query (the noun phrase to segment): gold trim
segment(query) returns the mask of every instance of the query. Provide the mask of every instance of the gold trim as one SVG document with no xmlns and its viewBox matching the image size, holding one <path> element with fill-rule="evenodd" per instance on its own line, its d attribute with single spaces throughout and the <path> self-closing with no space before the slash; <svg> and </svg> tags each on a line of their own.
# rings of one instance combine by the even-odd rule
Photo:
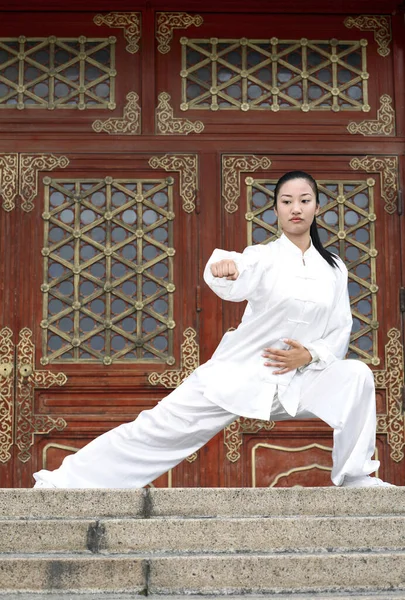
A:
<svg viewBox="0 0 405 600">
<path fill-rule="evenodd" d="M 172 41 L 174 29 L 185 29 L 193 25 L 193 26 L 200 27 L 203 22 L 203 18 L 199 15 L 193 16 L 184 12 L 157 12 L 156 34 L 156 38 L 158 42 L 158 51 L 162 54 L 167 54 L 170 50 L 170 42 Z"/>
<path fill-rule="evenodd" d="M 2 208 L 6 211 L 9 212 L 15 208 L 15 198 L 18 192 L 18 153 L 13 153 L 11 154 L 0 154 L 0 193 L 3 198 Z"/>
<path fill-rule="evenodd" d="M 165 155 L 161 157 L 155 156 L 149 159 L 149 165 L 155 169 L 161 168 L 168 172 L 175 171 L 180 173 L 180 194 L 183 200 L 183 208 L 185 212 L 190 213 L 194 211 L 198 188 L 198 157 L 195 155 L 182 154 L 178 155 Z"/>
<path fill-rule="evenodd" d="M 161 92 L 158 97 L 159 103 L 156 109 L 156 115 L 157 133 L 161 135 L 187 135 L 190 133 L 201 133 L 204 129 L 204 124 L 200 121 L 191 121 L 188 119 L 174 117 L 173 109 L 170 105 L 171 96 L 166 92 Z"/>
<path fill-rule="evenodd" d="M 391 449 L 390 456 L 394 462 L 399 462 L 404 459 L 405 436 L 405 416 L 403 412 L 402 401 L 402 391 L 404 383 L 404 350 L 401 340 L 401 332 L 395 328 L 391 328 L 388 332 L 388 341 L 385 348 L 385 370 L 374 371 L 374 376 L 376 388 L 386 390 L 387 408 L 387 413 L 382 415 L 377 415 L 377 433 L 386 434 L 388 443 Z"/>
<path fill-rule="evenodd" d="M 394 156 L 377 157 L 375 156 L 367 156 L 363 158 L 354 158 L 349 162 L 352 169 L 357 170 L 361 169 L 369 173 L 379 173 L 381 184 L 381 195 L 385 202 L 384 210 L 392 215 L 397 210 L 398 192 L 398 157 Z"/>
<path fill-rule="evenodd" d="M 11 458 L 11 450 L 14 440 L 13 422 L 14 418 L 14 359 L 15 347 L 12 340 L 13 334 L 10 328 L 6 327 L 0 330 L 0 360 L 1 366 L 4 370 L 0 370 L 0 414 L 1 418 L 0 423 L 0 463 L 7 463 Z"/>
<path fill-rule="evenodd" d="M 31 457 L 30 450 L 34 442 L 34 435 L 46 434 L 55 429 L 61 432 L 67 425 L 66 421 L 60 417 L 55 419 L 49 416 L 34 414 L 34 400 L 35 390 L 39 388 L 48 388 L 54 385 L 63 386 L 68 381 L 65 373 L 54 373 L 47 371 L 35 370 L 35 350 L 32 340 L 32 333 L 27 327 L 20 331 L 17 349 L 17 359 L 16 368 L 17 374 L 16 419 L 16 444 L 18 448 L 18 459 L 25 464 Z"/>
<path fill-rule="evenodd" d="M 141 133 L 141 109 L 138 103 L 139 97 L 135 92 L 129 92 L 126 97 L 127 103 L 124 108 L 123 117 L 112 117 L 104 121 L 98 119 L 92 123 L 92 129 L 98 133 L 103 132 L 113 135 L 137 135 Z"/>
<path fill-rule="evenodd" d="M 347 126 L 347 130 L 352 134 L 361 134 L 365 136 L 387 136 L 395 133 L 395 112 L 392 106 L 392 99 L 388 94 L 384 94 L 380 98 L 381 105 L 377 112 L 377 120 L 363 121 L 359 123 L 353 121 Z"/>
<path fill-rule="evenodd" d="M 128 43 L 126 49 L 129 53 L 134 54 L 138 52 L 139 48 L 139 43 L 141 36 L 141 12 L 111 12 L 106 15 L 98 14 L 92 19 L 97 26 L 106 25 L 111 28 L 119 28 L 124 29 L 124 37 Z"/>
<path fill-rule="evenodd" d="M 251 463 L 252 473 L 252 487 L 256 488 L 256 472 L 255 468 L 256 462 L 256 448 L 263 447 L 271 449 L 278 450 L 290 453 L 299 452 L 316 448 L 327 451 L 332 452 L 332 448 L 330 447 L 315 443 L 299 447 L 287 447 L 264 443 L 257 443 L 252 449 L 252 459 Z M 317 463 L 312 463 L 312 464 L 300 467 L 296 467 L 284 472 L 278 474 L 268 487 L 275 487 L 279 480 L 283 477 L 287 477 L 296 472 L 300 472 L 310 470 L 317 468 L 327 471 L 332 471 L 332 467 L 326 467 Z M 301 486 L 293 486 L 296 487 L 303 487 Z"/>
<path fill-rule="evenodd" d="M 238 461 L 241 455 L 239 450 L 243 442 L 242 434 L 254 434 L 262 430 L 267 431 L 271 431 L 275 425 L 275 421 L 266 421 L 250 418 L 240 417 L 224 429 L 224 444 L 228 449 L 226 457 L 230 462 L 234 463 Z"/>
<path fill-rule="evenodd" d="M 66 156 L 62 156 L 58 157 L 54 155 L 26 154 L 20 154 L 19 185 L 19 193 L 22 199 L 21 208 L 26 212 L 31 211 L 34 207 L 33 200 L 36 196 L 38 192 L 38 171 L 51 171 L 57 168 L 66 168 L 70 162 Z"/>
<path fill-rule="evenodd" d="M 260 157 L 253 155 L 223 155 L 222 156 L 222 196 L 225 202 L 225 211 L 232 213 L 238 210 L 237 202 L 240 196 L 240 178 L 241 172 L 253 172 L 259 169 L 269 169 L 271 166 L 271 161 L 266 157 Z"/>
<path fill-rule="evenodd" d="M 191 463 L 195 462 L 195 461 L 198 457 L 198 452 L 199 451 L 193 453 L 193 454 L 186 458 L 187 462 Z"/>
<path fill-rule="evenodd" d="M 70 451 L 74 453 L 78 451 L 79 449 L 74 447 L 61 444 L 53 443 L 47 443 L 49 444 L 45 445 L 42 451 L 42 467 L 43 469 L 47 469 L 47 453 L 48 449 L 53 448 L 65 450 Z"/>
<path fill-rule="evenodd" d="M 389 18 L 381 15 L 362 15 L 358 17 L 347 17 L 344 22 L 344 24 L 347 28 L 351 28 L 355 27 L 362 31 L 374 31 L 374 39 L 378 45 L 377 51 L 382 57 L 386 57 L 390 54 L 390 50 L 389 46 L 392 39 L 391 23 Z"/>
<path fill-rule="evenodd" d="M 148 381 L 152 386 L 161 385 L 167 388 L 177 388 L 199 365 L 199 347 L 196 341 L 197 333 L 193 328 L 189 327 L 184 332 L 184 341 L 181 347 L 181 365 L 179 370 L 168 370 L 161 373 L 153 372 L 148 376 Z"/>
</svg>

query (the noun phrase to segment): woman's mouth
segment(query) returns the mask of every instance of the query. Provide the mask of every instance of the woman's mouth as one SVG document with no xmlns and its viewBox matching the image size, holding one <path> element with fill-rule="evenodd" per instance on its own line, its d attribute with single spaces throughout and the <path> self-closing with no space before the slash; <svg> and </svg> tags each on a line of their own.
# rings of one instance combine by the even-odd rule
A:
<svg viewBox="0 0 405 600">
<path fill-rule="evenodd" d="M 300 222 L 304 220 L 300 218 L 299 218 L 292 218 L 291 221 L 294 222 Z"/>
</svg>

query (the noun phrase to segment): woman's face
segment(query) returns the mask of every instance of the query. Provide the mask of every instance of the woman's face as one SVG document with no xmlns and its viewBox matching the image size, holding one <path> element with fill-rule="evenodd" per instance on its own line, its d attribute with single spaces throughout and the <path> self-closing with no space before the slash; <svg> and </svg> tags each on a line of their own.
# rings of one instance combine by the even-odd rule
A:
<svg viewBox="0 0 405 600">
<path fill-rule="evenodd" d="M 288 181 L 281 186 L 277 200 L 277 205 L 274 209 L 278 219 L 280 227 L 284 233 L 294 236 L 304 234 L 308 232 L 315 216 L 319 212 L 319 208 L 316 203 L 316 198 L 315 193 L 307 180 L 299 178 Z"/>
</svg>

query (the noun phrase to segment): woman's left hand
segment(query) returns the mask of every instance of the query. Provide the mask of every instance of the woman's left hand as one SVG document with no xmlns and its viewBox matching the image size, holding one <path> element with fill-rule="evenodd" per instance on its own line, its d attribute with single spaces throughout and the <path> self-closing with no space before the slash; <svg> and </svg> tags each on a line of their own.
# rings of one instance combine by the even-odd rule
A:
<svg viewBox="0 0 405 600">
<path fill-rule="evenodd" d="M 291 347 L 287 350 L 282 350 L 270 348 L 265 348 L 262 356 L 271 360 L 268 362 L 264 362 L 265 366 L 271 367 L 275 367 L 279 370 L 274 371 L 273 374 L 283 374 L 303 366 L 311 362 L 312 357 L 309 351 L 297 341 L 289 339 L 282 340 Z"/>
</svg>

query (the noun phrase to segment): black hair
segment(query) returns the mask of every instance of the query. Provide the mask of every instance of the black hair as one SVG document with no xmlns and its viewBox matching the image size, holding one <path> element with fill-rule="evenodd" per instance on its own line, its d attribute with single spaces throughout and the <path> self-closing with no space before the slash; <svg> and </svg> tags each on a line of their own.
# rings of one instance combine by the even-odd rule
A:
<svg viewBox="0 0 405 600">
<path fill-rule="evenodd" d="M 277 208 L 277 200 L 281 186 L 289 181 L 296 179 L 303 179 L 307 181 L 315 194 L 316 200 L 316 204 L 319 205 L 319 192 L 317 184 L 314 178 L 306 172 L 300 171 L 291 171 L 284 174 L 278 181 L 274 190 L 274 207 Z M 336 255 L 333 254 L 323 247 L 320 239 L 315 216 L 310 227 L 310 235 L 313 245 L 330 266 L 334 267 L 334 268 L 338 266 Z"/>
</svg>

